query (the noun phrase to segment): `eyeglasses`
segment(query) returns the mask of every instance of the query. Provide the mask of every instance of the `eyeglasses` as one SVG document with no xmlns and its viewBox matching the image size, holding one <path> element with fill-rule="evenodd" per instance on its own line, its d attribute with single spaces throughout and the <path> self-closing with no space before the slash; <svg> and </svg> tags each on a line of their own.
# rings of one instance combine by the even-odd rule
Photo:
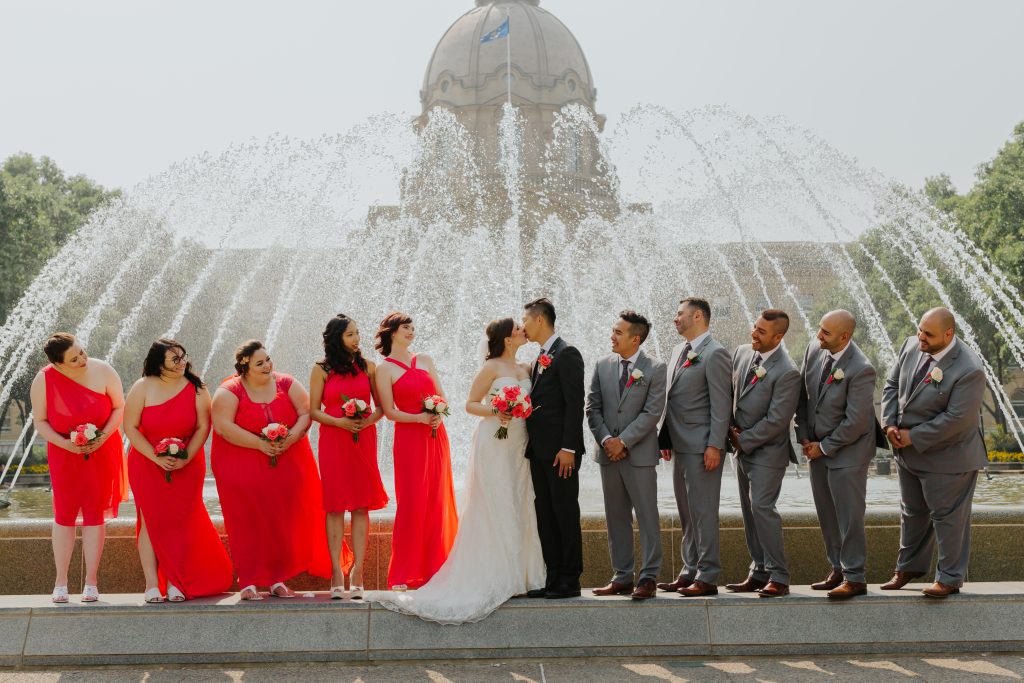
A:
<svg viewBox="0 0 1024 683">
<path fill-rule="evenodd" d="M 186 354 L 171 356 L 170 360 L 173 365 L 177 365 L 188 361 L 189 357 L 187 353 Z"/>
</svg>

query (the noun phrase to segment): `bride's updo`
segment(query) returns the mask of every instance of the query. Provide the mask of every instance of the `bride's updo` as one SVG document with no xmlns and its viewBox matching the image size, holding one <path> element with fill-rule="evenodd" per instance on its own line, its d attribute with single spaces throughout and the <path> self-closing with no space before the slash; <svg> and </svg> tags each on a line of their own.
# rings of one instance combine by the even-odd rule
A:
<svg viewBox="0 0 1024 683">
<path fill-rule="evenodd" d="M 504 353 L 505 347 L 505 340 L 512 335 L 515 327 L 515 321 L 510 317 L 492 320 L 487 326 L 485 332 L 487 339 L 488 349 L 486 357 L 487 360 L 499 357 Z"/>
</svg>

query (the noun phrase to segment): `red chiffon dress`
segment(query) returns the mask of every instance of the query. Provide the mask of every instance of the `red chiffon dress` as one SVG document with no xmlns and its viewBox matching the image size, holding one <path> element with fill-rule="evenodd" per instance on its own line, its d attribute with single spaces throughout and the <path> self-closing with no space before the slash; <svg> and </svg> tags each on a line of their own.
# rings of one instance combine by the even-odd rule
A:
<svg viewBox="0 0 1024 683">
<path fill-rule="evenodd" d="M 212 447 L 211 462 L 222 507 L 231 554 L 240 587 L 268 585 L 287 580 L 303 572 L 324 578 L 331 578 L 331 562 L 325 534 L 325 514 L 322 508 L 321 489 L 315 460 L 306 435 L 279 456 L 275 467 L 262 451 L 234 445 L 215 432 Z M 264 427 L 275 422 L 291 428 L 299 417 L 287 393 L 294 379 L 289 375 L 274 373 L 276 396 L 270 403 L 257 403 L 251 400 L 240 378 L 236 376 L 226 379 L 222 386 L 235 394 L 239 403 L 234 423 L 258 436 Z M 347 573 L 352 563 L 351 550 L 346 544 L 343 548 L 342 565 Z"/>
<path fill-rule="evenodd" d="M 418 423 L 396 423 L 394 430 L 394 471 L 397 506 L 392 535 L 392 552 L 389 567 L 388 586 L 405 584 L 410 588 L 418 588 L 428 581 L 446 560 L 455 538 L 458 526 L 448 438 L 444 425 L 440 425 L 435 438 L 429 425 Z M 386 359 L 407 371 L 393 384 L 394 403 L 398 410 L 408 413 L 422 413 L 423 399 L 438 392 L 429 372 L 416 367 L 416 357 L 412 356 L 411 367 L 390 358 Z"/>
<path fill-rule="evenodd" d="M 377 510 L 385 507 L 389 500 L 382 483 L 377 460 L 377 433 L 375 425 L 364 428 L 356 441 L 352 432 L 335 426 L 320 424 L 318 451 L 324 511 L 329 512 L 342 512 L 362 509 Z M 328 373 L 322 400 L 324 412 L 333 417 L 343 417 L 342 404 L 349 399 L 360 399 L 371 405 L 370 381 L 367 374 L 356 366 L 356 374 L 342 375 L 332 371 Z"/>
<path fill-rule="evenodd" d="M 106 439 L 102 446 L 88 456 L 67 450 L 53 444 L 48 444 L 47 455 L 53 493 L 54 519 L 59 526 L 96 526 L 117 515 L 119 504 L 127 500 L 128 484 L 122 438 L 118 429 Z M 67 377 L 50 365 L 43 369 L 45 382 L 47 421 L 56 432 L 66 436 L 79 425 L 90 423 L 102 430 L 112 411 L 112 402 L 106 393 L 97 392 Z"/>
<path fill-rule="evenodd" d="M 128 473 L 138 512 L 136 536 L 139 532 L 143 519 L 158 562 L 161 592 L 166 592 L 167 582 L 176 587 L 188 598 L 218 594 L 229 590 L 233 581 L 232 565 L 226 550 L 203 502 L 203 487 L 206 470 L 205 454 L 202 449 L 182 468 L 170 472 L 171 482 L 167 481 L 166 471 L 132 447 L 128 456 Z M 194 384 L 186 383 L 185 387 L 173 398 L 160 404 L 143 407 L 139 429 L 153 447 L 164 438 L 179 438 L 187 444 L 195 432 L 197 423 L 196 392 Z"/>
</svg>

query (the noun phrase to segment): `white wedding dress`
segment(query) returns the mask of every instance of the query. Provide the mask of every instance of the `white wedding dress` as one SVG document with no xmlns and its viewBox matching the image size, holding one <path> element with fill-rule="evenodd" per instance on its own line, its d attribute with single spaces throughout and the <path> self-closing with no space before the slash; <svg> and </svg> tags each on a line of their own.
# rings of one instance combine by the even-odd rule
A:
<svg viewBox="0 0 1024 683">
<path fill-rule="evenodd" d="M 429 581 L 417 590 L 405 592 L 368 591 L 364 597 L 389 609 L 443 624 L 456 624 L 481 620 L 510 598 L 545 585 L 545 568 L 537 528 L 533 489 L 528 460 L 524 456 L 527 439 L 524 419 L 513 419 L 508 426 L 508 439 L 500 440 L 493 436 L 500 426 L 498 417 L 481 418 L 473 434 L 465 482 L 465 493 L 458 531 L 451 552 L 443 565 Z M 508 385 L 519 385 L 528 393 L 531 380 L 504 377 L 494 380 L 489 395 Z"/>
</svg>

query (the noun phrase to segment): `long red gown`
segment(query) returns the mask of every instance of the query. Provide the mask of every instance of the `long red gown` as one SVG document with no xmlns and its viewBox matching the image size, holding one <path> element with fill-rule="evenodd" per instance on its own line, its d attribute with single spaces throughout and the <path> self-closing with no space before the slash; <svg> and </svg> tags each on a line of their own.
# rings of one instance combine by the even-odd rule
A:
<svg viewBox="0 0 1024 683">
<path fill-rule="evenodd" d="M 128 456 L 128 474 L 137 509 L 137 535 L 144 518 L 151 544 L 157 557 L 161 588 L 164 593 L 168 582 L 176 587 L 188 598 L 217 594 L 229 590 L 233 581 L 231 561 L 205 506 L 202 495 L 206 469 L 205 454 L 202 449 L 182 468 L 171 472 L 171 481 L 167 482 L 166 471 L 132 447 Z M 139 428 L 150 444 L 155 445 L 165 438 L 179 438 L 187 444 L 197 428 L 196 388 L 189 382 L 174 398 L 160 404 L 143 407 Z"/>
<path fill-rule="evenodd" d="M 396 423 L 394 431 L 394 470 L 397 506 L 392 535 L 392 552 L 389 567 L 388 586 L 404 584 L 411 588 L 422 586 L 434 575 L 448 556 L 456 535 L 458 523 L 447 433 L 443 424 L 439 426 L 436 437 L 432 437 L 430 426 L 418 423 Z M 411 367 L 390 358 L 386 359 L 407 371 L 393 384 L 394 403 L 398 410 L 408 413 L 423 413 L 423 399 L 438 392 L 429 372 L 416 367 L 416 357 L 412 356 Z"/>
<path fill-rule="evenodd" d="M 328 512 L 342 512 L 361 509 L 377 510 L 387 506 L 388 497 L 382 483 L 377 460 L 377 432 L 374 424 L 359 431 L 359 439 L 355 442 L 353 432 L 321 423 L 318 446 L 319 462 L 324 509 Z M 368 375 L 356 366 L 356 375 L 341 375 L 332 371 L 328 373 L 322 400 L 324 412 L 333 417 L 344 417 L 342 406 L 347 399 L 360 399 L 371 405 L 371 389 Z"/>
<path fill-rule="evenodd" d="M 119 504 L 128 498 L 128 483 L 121 435 L 118 429 L 106 439 L 102 446 L 87 457 L 48 443 L 47 456 L 53 493 L 54 519 L 57 524 L 65 526 L 95 526 L 117 516 Z M 90 423 L 102 430 L 112 411 L 112 404 L 108 395 L 93 390 L 67 377 L 50 365 L 42 369 L 45 378 L 47 422 L 57 432 L 67 437 L 78 425 Z"/>
<path fill-rule="evenodd" d="M 276 467 L 262 451 L 233 445 L 215 432 L 212 447 L 211 462 L 223 511 L 230 549 L 240 586 L 267 585 L 287 580 L 303 572 L 325 578 L 331 578 L 331 563 L 326 538 L 321 489 L 316 463 L 307 436 L 302 438 L 278 456 Z M 228 378 L 222 386 L 236 395 L 239 403 L 234 423 L 257 436 L 266 425 L 276 422 L 291 428 L 299 417 L 287 393 L 294 378 L 275 372 L 276 396 L 270 403 L 256 403 L 251 400 L 239 376 Z M 352 563 L 351 549 L 344 545 L 342 563 L 347 572 Z"/>
</svg>

